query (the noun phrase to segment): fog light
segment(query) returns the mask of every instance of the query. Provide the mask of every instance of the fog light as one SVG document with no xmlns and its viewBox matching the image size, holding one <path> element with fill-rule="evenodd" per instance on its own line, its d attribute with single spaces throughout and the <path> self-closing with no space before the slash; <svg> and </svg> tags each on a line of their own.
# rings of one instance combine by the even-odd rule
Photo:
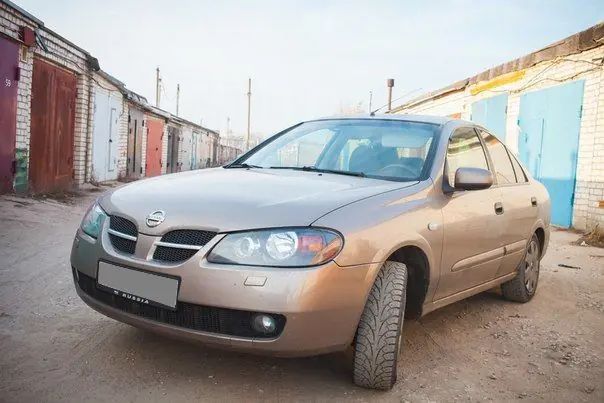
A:
<svg viewBox="0 0 604 403">
<path fill-rule="evenodd" d="M 252 317 L 252 326 L 255 331 L 265 334 L 269 334 L 273 333 L 276 329 L 275 319 L 269 315 L 265 314 L 258 314 Z"/>
</svg>

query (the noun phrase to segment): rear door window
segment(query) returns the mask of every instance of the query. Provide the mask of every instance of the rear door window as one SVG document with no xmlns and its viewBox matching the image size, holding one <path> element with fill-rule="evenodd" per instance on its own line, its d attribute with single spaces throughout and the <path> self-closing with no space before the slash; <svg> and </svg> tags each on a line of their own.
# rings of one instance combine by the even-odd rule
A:
<svg viewBox="0 0 604 403">
<path fill-rule="evenodd" d="M 508 153 L 504 145 L 493 135 L 485 131 L 481 130 L 481 134 L 489 154 L 493 163 L 498 185 L 499 184 L 503 184 L 516 183 L 516 176 Z"/>
<path fill-rule="evenodd" d="M 528 181 L 521 166 L 515 157 L 508 149 L 508 153 L 510 156 L 516 177 L 516 182 L 519 183 L 524 183 Z"/>
</svg>

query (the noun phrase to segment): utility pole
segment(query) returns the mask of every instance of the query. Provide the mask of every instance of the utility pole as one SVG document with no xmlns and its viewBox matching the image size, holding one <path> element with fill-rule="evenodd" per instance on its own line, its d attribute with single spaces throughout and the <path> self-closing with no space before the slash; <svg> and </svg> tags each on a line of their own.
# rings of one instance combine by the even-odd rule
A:
<svg viewBox="0 0 604 403">
<path fill-rule="evenodd" d="M 249 78 L 248 81 L 248 93 L 247 91 L 248 103 L 247 124 L 247 128 L 246 147 L 246 151 L 249 150 L 250 141 L 251 119 L 251 94 L 252 96 L 251 89 L 251 78 Z"/>
<path fill-rule="evenodd" d="M 369 91 L 369 111 L 367 112 L 371 113 L 372 111 L 372 91 Z"/>
<path fill-rule="evenodd" d="M 160 93 L 161 89 L 161 85 L 160 70 L 158 66 L 156 69 L 156 107 L 160 108 L 160 103 L 161 95 Z"/>
<path fill-rule="evenodd" d="M 388 94 L 388 112 L 390 112 L 392 108 L 392 89 L 394 86 L 394 79 L 389 79 L 387 80 Z"/>
<path fill-rule="evenodd" d="M 177 84 L 176 97 L 176 116 L 179 116 L 179 104 L 180 90 L 180 86 L 181 85 Z"/>
</svg>

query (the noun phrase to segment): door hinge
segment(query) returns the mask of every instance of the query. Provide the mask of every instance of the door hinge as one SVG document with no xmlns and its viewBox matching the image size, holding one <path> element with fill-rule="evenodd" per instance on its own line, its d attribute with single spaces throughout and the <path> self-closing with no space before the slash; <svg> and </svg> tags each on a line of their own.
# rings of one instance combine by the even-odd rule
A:
<svg viewBox="0 0 604 403">
<path fill-rule="evenodd" d="M 579 116 L 580 120 L 582 118 L 583 106 L 582 104 L 579 109 Z"/>
<path fill-rule="evenodd" d="M 575 196 L 575 192 L 573 192 L 571 196 L 571 206 L 574 206 Z"/>
</svg>

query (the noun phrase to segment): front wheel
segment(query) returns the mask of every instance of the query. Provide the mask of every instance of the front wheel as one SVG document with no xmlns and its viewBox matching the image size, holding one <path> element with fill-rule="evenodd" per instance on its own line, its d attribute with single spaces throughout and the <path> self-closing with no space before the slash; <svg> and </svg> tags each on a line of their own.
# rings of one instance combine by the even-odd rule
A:
<svg viewBox="0 0 604 403">
<path fill-rule="evenodd" d="M 502 293 L 505 299 L 512 301 L 525 303 L 532 299 L 536 291 L 539 277 L 541 253 L 539 240 L 536 234 L 534 234 L 527 245 L 524 258 L 518 268 L 518 275 L 511 280 L 501 285 Z"/>
<path fill-rule="evenodd" d="M 385 390 L 390 390 L 396 381 L 398 356 L 402 346 L 402 331 L 406 300 L 407 268 L 405 264 L 388 260 L 382 267 L 372 287 L 359 323 L 354 344 L 353 379 L 355 384 L 367 388 Z"/>
</svg>

